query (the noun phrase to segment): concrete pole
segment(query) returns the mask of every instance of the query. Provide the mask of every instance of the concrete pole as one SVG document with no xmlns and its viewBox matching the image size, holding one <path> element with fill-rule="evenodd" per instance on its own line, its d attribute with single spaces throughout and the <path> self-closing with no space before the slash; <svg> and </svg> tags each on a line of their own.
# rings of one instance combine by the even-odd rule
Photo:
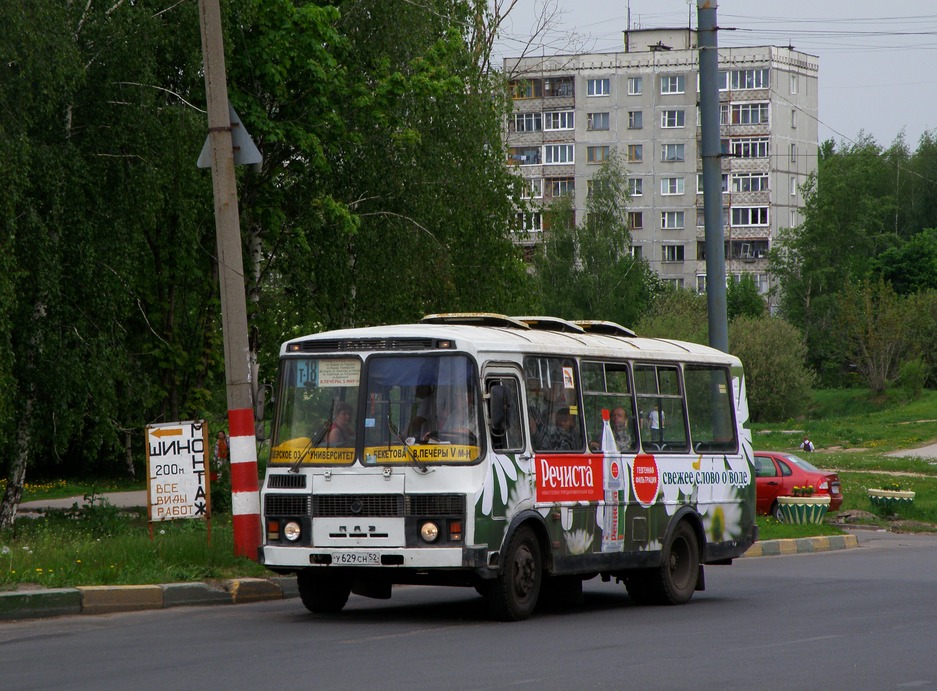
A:
<svg viewBox="0 0 937 691">
<path fill-rule="evenodd" d="M 229 455 L 231 466 L 232 496 L 232 517 L 236 554 L 257 560 L 261 536 L 255 432 L 252 400 L 250 352 L 248 338 L 243 261 L 230 118 L 228 104 L 219 0 L 199 0 L 200 23 L 204 62 L 218 259 L 221 295 L 222 320 L 230 442 Z"/>
<path fill-rule="evenodd" d="M 721 159 L 718 76 L 717 9 L 717 0 L 698 0 L 698 28 L 700 84 L 701 136 L 701 152 L 703 176 L 708 318 L 710 346 L 728 353 L 726 286 L 724 239 L 722 220 Z"/>
</svg>

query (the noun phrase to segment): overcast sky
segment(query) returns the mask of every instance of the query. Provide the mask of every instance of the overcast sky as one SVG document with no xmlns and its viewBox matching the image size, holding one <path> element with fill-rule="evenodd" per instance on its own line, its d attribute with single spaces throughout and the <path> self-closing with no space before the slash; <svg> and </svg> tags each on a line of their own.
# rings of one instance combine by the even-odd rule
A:
<svg viewBox="0 0 937 691">
<path fill-rule="evenodd" d="M 854 141 L 862 130 L 886 148 L 903 131 L 909 147 L 914 150 L 922 133 L 929 130 L 937 137 L 937 2 L 925 0 L 718 0 L 717 21 L 721 30 L 718 35 L 719 46 L 786 45 L 819 57 L 819 140 Z M 623 50 L 622 31 L 627 28 L 629 3 L 632 28 L 647 28 L 697 25 L 697 0 L 555 0 L 545 1 L 559 9 L 557 29 L 539 44 L 545 54 L 580 52 L 617 52 Z M 544 0 L 519 0 L 505 25 L 498 57 L 517 56 L 530 36 Z"/>
</svg>

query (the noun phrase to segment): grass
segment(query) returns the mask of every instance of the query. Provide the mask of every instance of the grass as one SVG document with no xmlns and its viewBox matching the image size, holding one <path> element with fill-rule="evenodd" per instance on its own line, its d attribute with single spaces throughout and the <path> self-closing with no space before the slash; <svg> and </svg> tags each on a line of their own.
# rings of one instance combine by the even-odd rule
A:
<svg viewBox="0 0 937 691">
<path fill-rule="evenodd" d="M 266 575 L 265 569 L 250 560 L 234 556 L 233 535 L 229 517 L 216 515 L 212 520 L 210 544 L 207 523 L 201 520 L 155 523 L 151 541 L 145 511 L 125 511 L 101 501 L 96 501 L 75 511 L 51 511 L 37 518 L 21 517 L 15 523 L 13 532 L 0 533 L 0 590 L 14 589 L 25 584 L 48 588 L 85 585 L 122 585 L 179 582 Z"/>
<path fill-rule="evenodd" d="M 839 472 L 845 500 L 839 512 L 862 511 L 861 523 L 882 527 L 896 527 L 906 531 L 937 531 L 937 461 L 910 457 L 891 457 L 888 452 L 916 448 L 937 442 L 937 391 L 924 391 L 918 399 L 907 400 L 899 390 L 880 396 L 873 396 L 861 389 L 817 391 L 804 419 L 787 421 L 780 424 L 752 424 L 753 442 L 756 450 L 774 450 L 796 452 L 804 434 L 808 434 L 818 450 L 804 457 L 816 466 Z M 900 515 L 884 515 L 873 511 L 865 490 L 895 482 L 917 493 L 911 508 L 902 509 Z M 758 517 L 762 540 L 821 535 L 834 526 L 784 526 L 766 517 Z"/>
</svg>

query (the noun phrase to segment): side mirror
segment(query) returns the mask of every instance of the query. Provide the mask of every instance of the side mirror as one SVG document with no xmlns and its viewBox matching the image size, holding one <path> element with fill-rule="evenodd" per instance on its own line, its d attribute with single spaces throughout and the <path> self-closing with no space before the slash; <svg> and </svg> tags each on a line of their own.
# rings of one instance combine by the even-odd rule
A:
<svg viewBox="0 0 937 691">
<path fill-rule="evenodd" d="M 489 397 L 489 414 L 491 422 L 491 430 L 493 435 L 504 435 L 508 422 L 508 408 L 505 391 L 505 387 L 501 384 L 493 384 L 490 388 L 488 393 Z"/>
</svg>

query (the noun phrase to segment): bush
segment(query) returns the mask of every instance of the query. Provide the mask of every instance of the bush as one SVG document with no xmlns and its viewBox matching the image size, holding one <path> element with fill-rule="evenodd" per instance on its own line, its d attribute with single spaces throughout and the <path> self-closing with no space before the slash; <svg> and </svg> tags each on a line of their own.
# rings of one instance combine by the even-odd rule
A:
<svg viewBox="0 0 937 691">
<path fill-rule="evenodd" d="M 915 357 L 902 363 L 899 370 L 899 381 L 908 396 L 912 399 L 918 398 L 923 390 L 927 374 L 927 368 L 923 360 L 919 357 Z"/>
<path fill-rule="evenodd" d="M 731 352 L 742 360 L 745 369 L 750 416 L 752 421 L 780 421 L 796 417 L 804 413 L 813 381 L 813 374 L 805 366 L 806 350 L 802 334 L 798 329 L 782 319 L 771 317 L 739 317 L 729 325 L 729 342 Z"/>
</svg>

